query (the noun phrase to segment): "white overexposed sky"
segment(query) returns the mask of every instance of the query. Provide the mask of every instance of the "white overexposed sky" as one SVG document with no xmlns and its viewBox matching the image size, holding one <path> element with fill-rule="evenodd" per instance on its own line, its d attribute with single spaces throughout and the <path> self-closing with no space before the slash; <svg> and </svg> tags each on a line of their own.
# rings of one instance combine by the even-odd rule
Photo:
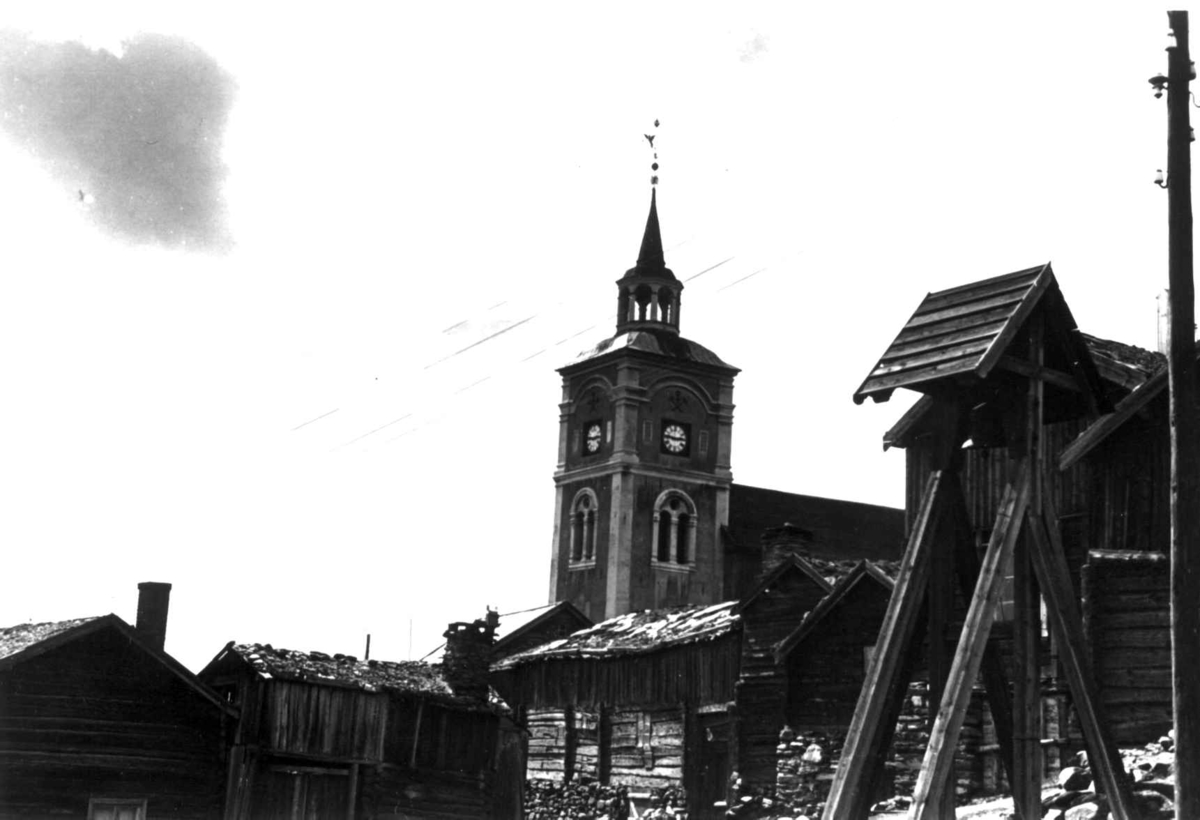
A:
<svg viewBox="0 0 1200 820">
<path fill-rule="evenodd" d="M 681 331 L 743 369 L 735 388 L 734 480 L 801 493 L 901 506 L 903 454 L 882 452 L 880 437 L 912 399 L 856 407 L 849 398 L 924 293 L 1050 261 L 1084 331 L 1153 348 L 1157 295 L 1166 284 L 1166 193 L 1151 182 L 1166 162 L 1166 109 L 1146 80 L 1166 67 L 1166 10 L 1142 4 L 628 3 L 382 4 L 5 4 L 9 36 L 111 67 L 144 52 L 123 46 L 148 33 L 191 43 L 195 63 L 219 66 L 229 96 L 203 104 L 228 116 L 196 131 L 218 163 L 161 158 L 148 177 L 138 154 L 120 153 L 85 97 L 70 109 L 102 138 L 85 142 L 47 112 L 65 110 L 55 62 L 0 103 L 0 260 L 0 484 L 0 625 L 114 612 L 133 621 L 139 580 L 173 582 L 167 649 L 196 670 L 230 639 L 359 655 L 370 632 L 373 657 L 404 659 L 436 645 L 447 622 L 540 605 L 547 596 L 561 365 L 614 330 L 615 280 L 634 263 L 649 200 L 650 151 L 643 137 L 659 118 L 660 214 L 668 264 L 685 283 Z M 133 117 L 184 121 L 192 93 L 139 88 L 114 90 Z M 157 214 L 209 209 L 214 217 L 167 232 Z M 36 61 L 28 48 L 0 66 L 11 79 Z"/>
</svg>

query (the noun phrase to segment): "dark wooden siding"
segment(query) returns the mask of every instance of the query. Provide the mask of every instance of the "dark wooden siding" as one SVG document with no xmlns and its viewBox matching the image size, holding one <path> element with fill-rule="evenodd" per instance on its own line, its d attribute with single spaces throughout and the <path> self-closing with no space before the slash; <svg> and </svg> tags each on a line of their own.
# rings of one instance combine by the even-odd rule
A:
<svg viewBox="0 0 1200 820">
<path fill-rule="evenodd" d="M 865 675 L 866 649 L 875 645 L 890 595 L 888 590 L 865 578 L 848 591 L 841 602 L 787 658 L 788 691 L 787 708 L 787 723 L 798 732 L 846 730 L 850 724 Z"/>
<path fill-rule="evenodd" d="M 1172 726 L 1171 662 L 1169 620 L 1169 562 L 1163 554 L 1130 553 L 1105 555 L 1094 553 L 1084 571 L 1085 621 L 1100 690 L 1100 697 L 1115 738 L 1119 743 L 1140 744 L 1158 739 Z"/>
<path fill-rule="evenodd" d="M 742 611 L 743 634 L 741 671 L 736 696 L 738 714 L 737 767 L 743 779 L 747 784 L 768 785 L 775 781 L 775 751 L 785 719 L 786 691 L 786 670 L 775 661 L 774 647 L 800 625 L 806 613 L 812 610 L 827 593 L 827 589 L 798 569 L 782 575 L 770 589 L 751 601 Z"/>
<path fill-rule="evenodd" d="M 531 708 L 563 707 L 567 705 L 590 706 L 598 704 L 647 705 L 724 703 L 733 699 L 733 685 L 739 670 L 740 634 L 737 630 L 713 639 L 646 653 L 597 658 L 559 658 L 535 661 L 492 673 L 492 683 L 508 702 Z"/>
<path fill-rule="evenodd" d="M 315 756 L 328 760 L 381 762 L 387 712 L 387 696 L 353 689 L 276 680 L 266 682 L 266 747 L 276 753 Z"/>
<path fill-rule="evenodd" d="M 60 815 L 86 817 L 90 797 L 148 797 L 148 815 L 184 818 L 220 817 L 225 772 L 221 746 L 222 712 L 173 673 L 115 630 L 105 629 L 17 665 L 0 675 L 0 817 Z"/>
</svg>

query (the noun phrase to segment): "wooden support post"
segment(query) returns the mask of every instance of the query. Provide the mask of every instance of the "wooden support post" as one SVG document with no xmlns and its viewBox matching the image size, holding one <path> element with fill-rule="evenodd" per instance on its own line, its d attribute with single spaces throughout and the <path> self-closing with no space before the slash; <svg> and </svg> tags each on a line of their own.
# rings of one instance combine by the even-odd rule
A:
<svg viewBox="0 0 1200 820">
<path fill-rule="evenodd" d="M 1033 545 L 1027 526 L 1015 548 L 1013 558 L 1013 583 L 1014 605 L 1013 642 L 1014 662 L 1013 737 L 1014 771 L 1011 783 L 1014 803 L 1022 817 L 1038 817 L 1041 812 L 1041 788 L 1043 777 L 1041 738 L 1040 655 L 1041 633 L 1040 598 L 1029 554 Z"/>
<path fill-rule="evenodd" d="M 982 660 L 1004 580 L 1004 570 L 1008 563 L 1025 514 L 1030 492 L 1030 474 L 1027 463 L 1023 463 L 1016 485 L 1010 485 L 1005 493 L 981 568 L 952 665 L 944 696 L 941 702 L 917 783 L 910 812 L 911 820 L 939 817 L 943 790 L 952 767 L 958 738 Z"/>
<path fill-rule="evenodd" d="M 1111 814 L 1114 820 L 1129 820 L 1137 817 L 1120 755 L 1105 722 L 1086 646 L 1082 623 L 1070 579 L 1064 551 L 1057 532 L 1045 518 L 1036 519 L 1030 516 L 1029 526 L 1034 542 L 1030 555 L 1042 591 L 1046 598 L 1049 627 L 1059 651 L 1089 751 L 1089 762 L 1101 787 L 1108 799 Z"/>
<path fill-rule="evenodd" d="M 1013 628 L 1014 676 L 1013 732 L 1014 774 L 1011 785 L 1015 805 L 1024 817 L 1036 817 L 1040 812 L 1043 775 L 1040 673 L 1041 623 L 1040 598 L 1029 556 L 1032 542 L 1026 526 L 1015 548 L 1012 562 L 1014 614 Z M 1029 378 L 1024 413 L 1024 448 L 1030 475 L 1029 514 L 1040 520 L 1043 508 L 1044 448 L 1042 433 L 1044 388 L 1041 379 Z M 1044 365 L 1044 325 L 1042 312 L 1038 311 L 1028 318 L 1028 356 L 1036 369 Z"/>
<path fill-rule="evenodd" d="M 419 698 L 416 715 L 414 722 L 413 738 L 410 756 L 410 768 L 417 769 L 417 759 L 422 720 L 425 702 L 425 698 Z"/>
<path fill-rule="evenodd" d="M 1171 602 L 1172 678 L 1175 743 L 1176 812 L 1178 817 L 1200 817 L 1200 688 L 1195 684 L 1200 664 L 1200 512 L 1200 421 L 1197 417 L 1197 397 L 1191 184 L 1190 84 L 1193 68 L 1190 57 L 1188 11 L 1169 11 L 1168 15 L 1175 42 L 1168 50 L 1168 175 L 1170 328 L 1168 361 L 1171 446 Z"/>
<path fill-rule="evenodd" d="M 876 782 L 883 763 L 885 747 L 894 729 L 907 680 L 902 677 L 914 651 L 913 640 L 924 610 L 932 553 L 930 541 L 937 536 L 944 509 L 944 481 L 957 479 L 938 470 L 931 473 L 925 487 L 920 510 L 914 524 L 881 628 L 878 642 L 867 672 L 823 815 L 824 820 L 859 820 L 866 817 L 873 798 L 871 787 Z"/>
<path fill-rule="evenodd" d="M 347 793 L 347 807 L 346 816 L 347 820 L 355 820 L 356 816 L 356 812 L 360 769 L 360 763 L 354 763 L 350 765 L 349 776 L 349 781 Z"/>
<path fill-rule="evenodd" d="M 930 584 L 927 596 L 928 620 L 928 633 L 927 637 L 928 701 L 931 705 L 941 703 L 949 673 L 953 649 L 947 647 L 954 600 L 954 555 L 955 537 L 938 536 L 930 544 L 932 550 Z M 955 794 L 951 787 L 942 791 L 943 800 L 938 815 L 948 817 L 953 816 Z M 930 707 L 927 730 L 933 732 L 937 709 Z M 948 483 L 957 484 L 957 480 Z"/>
</svg>

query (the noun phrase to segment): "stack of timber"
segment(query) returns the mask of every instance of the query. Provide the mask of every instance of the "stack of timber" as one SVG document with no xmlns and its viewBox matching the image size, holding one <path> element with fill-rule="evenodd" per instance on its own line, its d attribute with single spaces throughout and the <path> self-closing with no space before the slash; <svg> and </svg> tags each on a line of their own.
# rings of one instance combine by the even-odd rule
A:
<svg viewBox="0 0 1200 820">
<path fill-rule="evenodd" d="M 1171 659 L 1169 621 L 1169 561 L 1163 553 L 1147 552 L 1092 550 L 1083 575 L 1085 625 L 1104 706 L 1116 741 L 1125 744 L 1145 743 L 1166 733 L 1172 725 Z"/>
</svg>

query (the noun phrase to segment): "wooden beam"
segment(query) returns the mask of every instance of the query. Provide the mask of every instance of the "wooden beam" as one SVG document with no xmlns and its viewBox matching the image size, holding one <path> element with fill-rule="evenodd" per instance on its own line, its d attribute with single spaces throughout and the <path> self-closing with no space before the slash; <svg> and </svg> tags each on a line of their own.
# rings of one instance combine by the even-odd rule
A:
<svg viewBox="0 0 1200 820">
<path fill-rule="evenodd" d="M 950 621 L 953 614 L 954 596 L 954 579 L 955 537 L 938 537 L 932 540 L 931 574 L 927 596 L 928 628 L 927 640 L 928 654 L 928 703 L 941 703 L 949 675 L 953 649 L 948 646 Z M 954 813 L 954 790 L 948 789 L 943 791 L 943 798 L 939 816 L 952 817 Z M 930 709 L 927 730 L 932 733 L 937 711 Z M 945 529 L 953 531 L 953 520 Z M 962 501 L 960 491 L 955 499 Z M 948 483 L 957 485 L 957 480 Z"/>
<path fill-rule="evenodd" d="M 1014 606 L 1013 639 L 1014 682 L 1013 727 L 1014 775 L 1011 784 L 1014 802 L 1024 817 L 1036 817 L 1040 811 L 1043 771 L 1040 672 L 1041 623 L 1040 598 L 1029 554 L 1033 542 L 1025 525 L 1024 533 L 1015 546 L 1012 565 Z M 1039 520 L 1043 510 L 1044 458 L 1043 430 L 1044 382 L 1031 375 L 1027 385 L 1024 418 L 1025 454 L 1030 473 L 1029 513 Z M 1045 310 L 1039 310 L 1028 319 L 1028 353 L 1033 372 L 1042 370 L 1045 358 Z"/>
<path fill-rule="evenodd" d="M 1059 651 L 1089 751 L 1089 762 L 1100 786 L 1107 797 L 1113 820 L 1131 820 L 1137 816 L 1119 752 L 1108 731 L 1086 647 L 1082 623 L 1069 575 L 1064 551 L 1053 523 L 1044 516 L 1037 519 L 1031 517 L 1029 523 L 1034 542 L 1030 555 L 1042 592 L 1046 599 L 1046 610 L 1051 634 Z"/>
<path fill-rule="evenodd" d="M 995 614 L 1007 566 L 1027 507 L 1030 491 L 1030 476 L 1027 462 L 1023 461 L 1016 485 L 1010 485 L 1005 491 L 966 617 L 947 683 L 917 782 L 910 813 L 911 820 L 938 817 L 944 788 L 952 768 L 958 738 L 987 644 L 987 639 Z"/>
<path fill-rule="evenodd" d="M 356 810 L 360 764 L 355 763 L 351 765 L 349 772 L 349 781 L 347 795 L 346 820 L 355 820 L 356 816 Z"/>
<path fill-rule="evenodd" d="M 1033 543 L 1026 525 L 1024 535 L 1017 541 L 1013 556 L 1013 584 L 1014 606 L 1013 641 L 1014 688 L 1013 701 L 1013 738 L 1014 772 L 1010 781 L 1015 806 L 1022 817 L 1038 817 L 1041 812 L 1041 789 L 1043 771 L 1040 670 L 1041 625 L 1040 598 L 1029 555 Z"/>
<path fill-rule="evenodd" d="M 417 765 L 417 759 L 421 726 L 425 702 L 424 698 L 418 698 L 417 712 L 414 722 L 413 738 L 410 755 L 410 768 L 416 769 Z"/>
<path fill-rule="evenodd" d="M 1175 733 L 1175 804 L 1177 817 L 1200 817 L 1200 688 L 1195 684 L 1200 664 L 1200 511 L 1200 419 L 1196 419 L 1198 387 L 1195 366 L 1195 289 L 1193 271 L 1193 237 L 1191 141 L 1190 111 L 1192 68 L 1190 53 L 1188 11 L 1177 10 L 1167 12 L 1175 43 L 1168 49 L 1168 153 L 1169 289 L 1170 321 L 1168 365 L 1170 433 L 1171 608 L 1173 718 Z"/>
<path fill-rule="evenodd" d="M 860 820 L 867 816 L 873 797 L 869 786 L 875 782 L 883 764 L 885 745 L 894 729 L 907 680 L 903 678 L 903 671 L 914 653 L 913 639 L 923 612 L 931 565 L 931 541 L 936 537 L 943 517 L 945 482 L 956 479 L 939 470 L 931 473 L 926 483 L 920 511 L 915 521 L 881 628 L 875 651 L 870 662 L 823 815 L 824 820 Z"/>
<path fill-rule="evenodd" d="M 990 709 L 1005 773 L 1010 783 L 1014 780 L 1013 726 L 1011 697 L 1001 655 L 997 646 L 989 640 L 985 646 L 981 669 L 986 698 Z M 971 601 L 980 573 L 980 560 L 976 552 L 974 536 L 960 489 L 958 498 L 952 505 L 956 513 L 956 527 L 958 546 L 955 566 L 961 593 L 964 601 Z M 1040 814 L 1032 818 L 1025 818 L 1018 809 L 1018 820 L 1039 820 Z"/>
<path fill-rule="evenodd" d="M 1077 380 L 1072 376 L 1062 372 L 1009 356 L 1003 356 L 999 364 L 1000 368 L 1028 378 L 1048 383 L 1060 388 L 1075 392 L 1085 392 Z"/>
</svg>

